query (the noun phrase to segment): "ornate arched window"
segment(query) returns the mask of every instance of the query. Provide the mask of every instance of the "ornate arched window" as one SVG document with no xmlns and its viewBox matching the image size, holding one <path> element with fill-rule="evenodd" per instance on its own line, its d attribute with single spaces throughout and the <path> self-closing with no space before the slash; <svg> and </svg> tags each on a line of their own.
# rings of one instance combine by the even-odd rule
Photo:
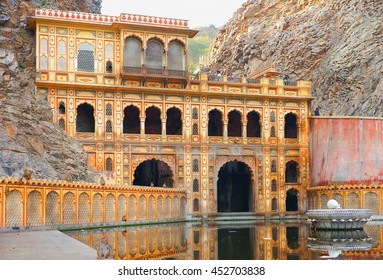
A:
<svg viewBox="0 0 383 280">
<path fill-rule="evenodd" d="M 112 123 L 109 119 L 106 123 L 106 131 L 107 133 L 111 133 L 112 131 Z"/>
<path fill-rule="evenodd" d="M 123 133 L 134 134 L 139 134 L 140 132 L 140 119 L 139 114 L 140 114 L 139 110 L 140 109 L 135 106 L 132 105 L 125 107 L 124 111 L 123 128 Z"/>
<path fill-rule="evenodd" d="M 59 104 L 59 111 L 58 109 L 59 113 L 60 114 L 65 114 L 66 112 L 65 104 L 62 100 Z"/>
<path fill-rule="evenodd" d="M 61 71 L 66 71 L 66 59 L 64 57 L 60 57 L 59 59 L 58 57 L 58 70 Z"/>
<path fill-rule="evenodd" d="M 276 172 L 277 167 L 276 164 L 276 160 L 272 160 L 271 165 L 271 172 Z"/>
<path fill-rule="evenodd" d="M 196 120 L 198 119 L 198 108 L 194 107 L 192 111 L 192 118 Z"/>
<path fill-rule="evenodd" d="M 42 55 L 41 57 L 40 55 L 40 70 L 47 70 L 48 68 L 48 60 L 46 55 Z"/>
<path fill-rule="evenodd" d="M 277 211 L 278 207 L 277 200 L 278 199 L 274 198 L 272 200 L 272 209 L 270 210 L 274 211 Z"/>
<path fill-rule="evenodd" d="M 185 58 L 185 54 L 183 45 L 179 42 L 175 41 L 171 41 L 169 44 L 167 57 L 168 59 L 168 69 L 171 70 L 182 70 L 182 71 L 186 70 L 185 63 L 186 59 Z"/>
<path fill-rule="evenodd" d="M 143 63 L 142 58 L 143 54 L 142 45 L 141 41 L 133 37 L 130 37 L 126 39 L 124 47 L 124 52 L 123 65 L 126 67 L 141 67 Z"/>
<path fill-rule="evenodd" d="M 193 124 L 192 130 L 192 134 L 194 135 L 198 135 L 198 131 L 199 133 L 198 128 L 198 124 Z"/>
<path fill-rule="evenodd" d="M 276 137 L 276 133 L 275 128 L 273 125 L 270 130 L 270 137 Z"/>
<path fill-rule="evenodd" d="M 194 179 L 193 182 L 193 192 L 199 192 L 199 183 L 198 179 Z"/>
<path fill-rule="evenodd" d="M 294 113 L 290 113 L 285 115 L 285 124 L 284 128 L 285 138 L 298 138 L 298 134 L 297 119 L 296 115 L 292 114 Z"/>
<path fill-rule="evenodd" d="M 271 190 L 272 192 L 276 192 L 277 190 L 277 183 L 276 179 L 273 179 L 271 183 Z"/>
<path fill-rule="evenodd" d="M 228 136 L 231 137 L 241 137 L 242 135 L 242 119 L 240 111 L 234 110 L 228 114 Z"/>
<path fill-rule="evenodd" d="M 92 106 L 86 103 L 83 103 L 77 107 L 76 129 L 77 132 L 95 132 L 95 126 L 94 109 Z"/>
<path fill-rule="evenodd" d="M 112 108 L 112 104 L 111 103 L 107 103 L 106 106 L 106 115 L 108 116 L 112 116 L 113 113 Z"/>
<path fill-rule="evenodd" d="M 108 157 L 106 160 L 105 166 L 105 170 L 108 171 L 112 171 L 113 169 L 113 163 L 112 158 Z"/>
<path fill-rule="evenodd" d="M 275 122 L 276 120 L 276 118 L 275 111 L 271 111 L 270 116 L 270 122 Z"/>
<path fill-rule="evenodd" d="M 64 40 L 59 40 L 58 45 L 58 54 L 61 55 L 65 55 L 66 53 L 66 44 Z"/>
<path fill-rule="evenodd" d="M 163 60 L 164 52 L 163 46 L 159 41 L 155 39 L 152 39 L 148 41 L 146 51 L 146 59 L 145 63 L 148 68 L 162 69 L 164 66 Z"/>
<path fill-rule="evenodd" d="M 193 212 L 198 212 L 199 210 L 199 200 L 198 199 L 194 199 L 193 204 Z"/>
<path fill-rule="evenodd" d="M 258 112 L 254 111 L 247 113 L 247 137 L 261 137 L 261 133 L 260 116 Z"/>
<path fill-rule="evenodd" d="M 145 128 L 145 134 L 161 134 L 162 132 L 161 110 L 154 106 L 152 106 L 146 109 Z"/>
<path fill-rule="evenodd" d="M 193 172 L 199 172 L 199 164 L 198 159 L 194 159 L 193 161 L 193 165 L 192 168 Z"/>
<path fill-rule="evenodd" d="M 215 109 L 209 112 L 208 132 L 208 136 L 222 136 L 223 134 L 223 125 L 222 114 L 219 110 Z"/>
<path fill-rule="evenodd" d="M 286 163 L 285 176 L 285 182 L 288 183 L 297 183 L 298 181 L 299 174 L 298 171 L 298 163 L 294 161 L 290 161 Z"/>
<path fill-rule="evenodd" d="M 77 68 L 78 71 L 90 72 L 94 72 L 95 68 L 94 48 L 92 44 L 85 42 L 78 44 Z"/>
<path fill-rule="evenodd" d="M 167 115 L 166 124 L 166 134 L 169 135 L 182 135 L 182 128 L 181 111 L 180 109 L 173 107 L 169 109 L 168 108 L 166 115 Z"/>
<path fill-rule="evenodd" d="M 59 123 L 59 127 L 64 130 L 65 130 L 65 120 L 62 118 L 60 118 Z"/>
</svg>

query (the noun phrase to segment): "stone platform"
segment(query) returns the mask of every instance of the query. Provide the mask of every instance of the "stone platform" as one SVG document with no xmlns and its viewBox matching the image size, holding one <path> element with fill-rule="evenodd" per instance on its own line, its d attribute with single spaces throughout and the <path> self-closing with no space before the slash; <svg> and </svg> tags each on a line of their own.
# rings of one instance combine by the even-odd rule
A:
<svg viewBox="0 0 383 280">
<path fill-rule="evenodd" d="M 0 260 L 93 260 L 97 259 L 97 251 L 72 238 L 59 231 L 24 231 L 22 232 L 18 232 L 0 233 Z"/>
</svg>

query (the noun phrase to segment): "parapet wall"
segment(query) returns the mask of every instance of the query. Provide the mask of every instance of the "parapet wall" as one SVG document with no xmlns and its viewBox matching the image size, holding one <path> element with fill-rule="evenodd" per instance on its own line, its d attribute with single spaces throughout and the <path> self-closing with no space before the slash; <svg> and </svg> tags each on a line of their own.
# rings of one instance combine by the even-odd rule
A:
<svg viewBox="0 0 383 280">
<path fill-rule="evenodd" d="M 310 119 L 310 150 L 311 186 L 325 186 L 331 183 L 338 184 L 375 184 L 383 182 L 383 119 L 362 118 L 348 117 L 314 117 Z"/>
</svg>

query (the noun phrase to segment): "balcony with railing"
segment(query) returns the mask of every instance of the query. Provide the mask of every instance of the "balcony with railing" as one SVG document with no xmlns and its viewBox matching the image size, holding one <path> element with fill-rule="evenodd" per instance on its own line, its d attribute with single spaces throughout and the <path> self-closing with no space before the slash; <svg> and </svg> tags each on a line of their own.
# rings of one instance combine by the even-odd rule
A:
<svg viewBox="0 0 383 280">
<path fill-rule="evenodd" d="M 188 71 L 180 70 L 173 70 L 165 68 L 150 68 L 145 66 L 139 67 L 127 66 L 123 66 L 123 68 L 122 75 L 126 77 L 129 76 L 138 76 L 145 77 L 150 76 L 164 78 L 184 79 L 188 79 L 189 76 Z"/>
</svg>

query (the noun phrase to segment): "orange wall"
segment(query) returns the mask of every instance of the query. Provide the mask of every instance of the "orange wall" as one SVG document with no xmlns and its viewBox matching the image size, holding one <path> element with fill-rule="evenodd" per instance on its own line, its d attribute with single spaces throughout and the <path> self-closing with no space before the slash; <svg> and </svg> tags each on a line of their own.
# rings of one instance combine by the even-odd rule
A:
<svg viewBox="0 0 383 280">
<path fill-rule="evenodd" d="M 311 132 L 310 139 L 310 146 L 311 186 L 326 185 L 330 182 L 347 184 L 364 183 L 383 182 L 383 120 L 366 119 L 356 118 L 336 118 L 317 117 L 310 119 Z"/>
</svg>

